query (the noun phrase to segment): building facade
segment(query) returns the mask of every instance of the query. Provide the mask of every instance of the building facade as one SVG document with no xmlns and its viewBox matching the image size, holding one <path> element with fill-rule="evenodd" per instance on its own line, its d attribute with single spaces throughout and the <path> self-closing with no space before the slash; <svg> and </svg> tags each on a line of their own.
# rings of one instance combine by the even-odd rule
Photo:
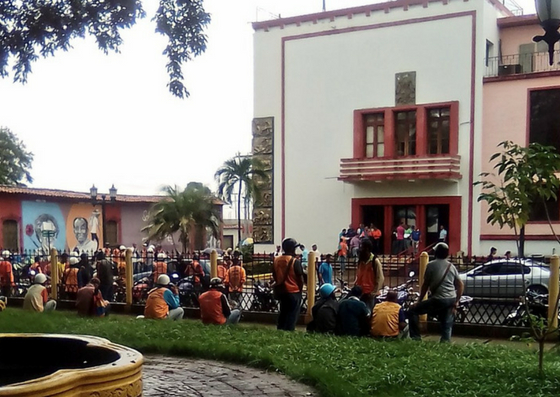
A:
<svg viewBox="0 0 560 397">
<path fill-rule="evenodd" d="M 263 145 L 262 131 L 269 131 L 272 162 L 270 227 L 261 233 L 255 228 L 256 251 L 271 251 L 285 236 L 292 236 L 309 246 L 316 243 L 321 252 L 335 252 L 340 229 L 373 224 L 383 232 L 382 245 L 384 253 L 394 252 L 394 230 L 399 223 L 417 226 L 422 234 L 421 248 L 437 242 L 442 228 L 446 230 L 451 251 L 481 255 L 491 246 L 514 250 L 513 233 L 486 225 L 486 208 L 476 200 L 480 192 L 475 185 L 481 172 L 489 170 L 489 158 L 499 142 L 507 139 L 527 143 L 528 93 L 537 87 L 553 87 L 560 82 L 554 71 L 539 63 L 541 47 L 530 41 L 540 28 L 534 16 L 517 16 L 500 2 L 492 0 L 398 0 L 385 3 L 254 23 L 254 107 L 253 150 L 259 155 Z M 526 251 L 550 253 L 541 224 L 532 224 L 527 229 L 531 236 Z M 545 74 L 533 79 L 536 69 Z"/>
</svg>

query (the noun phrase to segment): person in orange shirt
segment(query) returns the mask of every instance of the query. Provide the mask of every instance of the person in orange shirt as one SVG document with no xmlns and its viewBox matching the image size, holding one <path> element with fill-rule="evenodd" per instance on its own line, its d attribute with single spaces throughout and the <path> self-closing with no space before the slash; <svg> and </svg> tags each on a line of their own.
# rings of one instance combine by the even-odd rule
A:
<svg viewBox="0 0 560 397">
<path fill-rule="evenodd" d="M 345 267 L 348 254 L 348 247 L 345 236 L 341 236 L 339 241 L 338 250 L 337 254 L 340 266 L 341 279 L 343 279 L 343 274 L 345 270 Z M 343 287 L 341 284 L 341 288 Z"/>
<path fill-rule="evenodd" d="M 227 275 L 228 270 L 225 265 L 224 260 L 222 257 L 218 257 L 217 266 L 217 277 L 220 278 L 225 284 L 225 282 Z"/>
<path fill-rule="evenodd" d="M 180 305 L 178 290 L 175 285 L 171 284 L 169 276 L 162 274 L 157 278 L 155 288 L 148 292 L 148 297 L 145 304 L 144 317 L 148 319 L 160 319 L 179 320 L 183 318 L 184 310 Z"/>
<path fill-rule="evenodd" d="M 76 300 L 76 296 L 78 291 L 78 277 L 77 277 L 79 269 L 79 259 L 75 257 L 70 257 L 69 262 L 69 266 L 64 272 L 63 279 L 64 277 L 64 291 L 65 289 L 67 299 L 72 300 Z"/>
<path fill-rule="evenodd" d="M 372 228 L 371 233 L 371 237 L 373 244 L 373 253 L 377 255 L 381 253 L 381 239 L 382 233 L 380 229 L 379 229 L 374 225 Z"/>
<path fill-rule="evenodd" d="M 383 285 L 384 277 L 381 263 L 377 257 L 372 252 L 372 243 L 368 238 L 362 240 L 358 259 L 357 274 L 356 279 L 354 284 L 360 286 L 362 289 L 362 296 L 360 299 L 365 302 L 369 309 L 372 310 L 375 305 L 375 296 L 380 294 L 379 292 Z"/>
<path fill-rule="evenodd" d="M 222 280 L 217 277 L 210 280 L 210 290 L 200 295 L 199 299 L 201 319 L 203 324 L 228 325 L 235 325 L 240 321 L 241 315 L 241 311 L 238 309 L 231 310 L 227 299 L 222 291 L 223 287 Z"/>
<path fill-rule="evenodd" d="M 301 305 L 303 284 L 303 269 L 300 261 L 296 255 L 296 249 L 300 246 L 294 238 L 285 238 L 282 243 L 283 255 L 276 257 L 273 264 L 274 294 L 280 305 L 277 327 L 278 330 L 294 331 L 299 314 Z"/>
<path fill-rule="evenodd" d="M 246 280 L 246 271 L 242 266 L 240 261 L 239 264 L 231 266 L 228 271 L 226 278 L 226 282 L 229 288 L 230 298 L 236 302 L 240 302 L 241 295 L 243 291 L 243 287 Z"/>
<path fill-rule="evenodd" d="M 14 284 L 14 280 L 13 271 L 12 265 L 9 260 L 11 254 L 8 250 L 2 251 L 2 257 L 3 259 L 0 263 L 0 288 L 2 296 L 9 297 L 11 294 L 12 288 Z"/>
<path fill-rule="evenodd" d="M 156 283 L 157 285 L 157 281 L 160 275 L 166 275 L 167 273 L 167 264 L 165 261 L 165 254 L 160 252 L 157 256 L 157 260 L 155 263 L 154 261 L 152 278 L 154 286 Z"/>
<path fill-rule="evenodd" d="M 200 287 L 201 281 L 204 276 L 204 271 L 200 263 L 197 259 L 193 258 L 193 260 L 189 262 L 185 271 L 186 276 L 194 276 L 193 278 L 194 284 L 198 287 Z"/>
<path fill-rule="evenodd" d="M 43 273 L 43 271 L 41 267 L 41 261 L 40 256 L 36 256 L 34 259 L 34 263 L 30 265 L 29 269 L 29 273 L 30 275 L 32 274 L 33 276 L 40 273 Z M 34 274 L 31 273 L 33 270 Z"/>
</svg>

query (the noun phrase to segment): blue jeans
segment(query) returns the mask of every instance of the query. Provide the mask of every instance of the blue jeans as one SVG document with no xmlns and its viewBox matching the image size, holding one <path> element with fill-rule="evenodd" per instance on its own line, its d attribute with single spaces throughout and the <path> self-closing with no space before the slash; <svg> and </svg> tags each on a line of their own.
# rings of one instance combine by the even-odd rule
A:
<svg viewBox="0 0 560 397">
<path fill-rule="evenodd" d="M 299 316 L 302 298 L 301 292 L 297 293 L 288 293 L 282 294 L 279 300 L 280 304 L 280 309 L 279 311 L 277 329 L 279 330 L 294 331 L 297 320 Z"/>
<path fill-rule="evenodd" d="M 440 342 L 449 342 L 451 339 L 452 328 L 454 320 L 453 309 L 456 300 L 455 298 L 443 299 L 437 299 L 431 298 L 417 304 L 417 305 L 409 309 L 408 315 L 409 317 L 409 322 L 410 338 L 420 340 L 421 338 L 419 326 L 419 315 L 423 314 L 427 314 L 431 316 L 436 316 L 441 325 L 441 337 Z"/>
</svg>

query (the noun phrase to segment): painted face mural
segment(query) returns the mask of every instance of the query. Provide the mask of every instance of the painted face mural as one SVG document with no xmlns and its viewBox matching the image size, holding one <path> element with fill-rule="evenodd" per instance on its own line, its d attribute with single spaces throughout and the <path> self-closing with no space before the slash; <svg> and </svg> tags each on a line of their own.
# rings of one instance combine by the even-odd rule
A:
<svg viewBox="0 0 560 397">
<path fill-rule="evenodd" d="M 24 249 L 38 252 L 44 254 L 48 254 L 51 248 L 55 248 L 60 251 L 64 250 L 66 243 L 65 223 L 59 205 L 52 203 L 33 202 L 29 201 L 22 201 L 22 220 L 25 227 L 25 233 L 23 241 L 24 245 Z"/>
<path fill-rule="evenodd" d="M 67 240 L 67 245 L 70 251 L 92 254 L 101 246 L 100 235 L 100 219 L 101 211 L 89 204 L 74 204 L 69 209 L 66 220 Z"/>
</svg>

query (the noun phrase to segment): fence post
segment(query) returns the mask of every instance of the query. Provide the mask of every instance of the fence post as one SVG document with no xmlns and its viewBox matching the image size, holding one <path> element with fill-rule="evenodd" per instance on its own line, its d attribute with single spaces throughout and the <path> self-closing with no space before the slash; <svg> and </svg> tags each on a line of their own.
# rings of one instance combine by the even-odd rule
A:
<svg viewBox="0 0 560 397">
<path fill-rule="evenodd" d="M 560 259 L 558 255 L 554 255 L 551 257 L 550 268 L 549 291 L 548 320 L 548 329 L 551 330 L 558 328 L 558 304 L 557 304 L 559 296 L 559 277 Z"/>
<path fill-rule="evenodd" d="M 424 251 L 425 252 L 422 252 L 420 256 L 419 267 L 419 282 L 420 290 L 424 282 L 424 279 L 425 273 L 429 258 L 428 253 Z M 419 316 L 420 322 L 420 326 L 421 330 L 425 330 L 426 328 L 427 315 L 424 314 Z M 425 299 L 428 297 L 426 296 L 423 298 Z"/>
<path fill-rule="evenodd" d="M 133 271 L 132 254 L 132 248 L 127 248 L 125 255 L 125 261 L 126 265 L 125 270 L 125 281 L 126 301 L 126 305 L 125 307 L 127 312 L 131 312 L 132 306 Z"/>
<path fill-rule="evenodd" d="M 307 278 L 307 303 L 306 322 L 311 321 L 312 313 L 312 308 L 315 302 L 315 294 L 316 278 L 315 253 L 310 251 L 308 255 Z"/>
<path fill-rule="evenodd" d="M 54 301 L 58 300 L 58 285 L 59 281 L 58 266 L 58 254 L 56 248 L 51 248 L 50 253 L 50 257 L 51 279 L 51 296 Z"/>
<path fill-rule="evenodd" d="M 217 261 L 218 255 L 216 250 L 212 250 L 211 255 L 210 253 L 211 269 L 211 278 L 213 278 L 217 277 Z"/>
</svg>

